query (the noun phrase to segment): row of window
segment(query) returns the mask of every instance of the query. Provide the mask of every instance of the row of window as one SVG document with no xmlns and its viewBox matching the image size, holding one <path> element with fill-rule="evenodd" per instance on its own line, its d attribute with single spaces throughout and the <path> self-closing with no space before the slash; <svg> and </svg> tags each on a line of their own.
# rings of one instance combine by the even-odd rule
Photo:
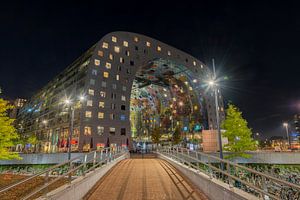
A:
<svg viewBox="0 0 300 200">
<path fill-rule="evenodd" d="M 88 118 L 92 118 L 92 111 L 86 111 L 85 113 L 85 117 Z M 100 119 L 104 119 L 104 112 L 98 112 L 98 118 Z M 109 113 L 109 117 L 111 120 L 115 120 L 116 118 L 116 114 L 111 113 L 110 115 Z M 127 120 L 126 119 L 126 115 L 125 114 L 121 114 L 120 116 L 120 120 L 123 121 Z"/>
<path fill-rule="evenodd" d="M 105 102 L 101 101 L 99 103 L 99 108 L 104 108 L 105 106 Z M 93 106 L 93 101 L 91 100 L 87 100 L 87 106 Z M 116 105 L 115 103 L 111 103 L 111 109 L 115 109 Z M 121 105 L 121 110 L 126 110 L 126 106 L 125 105 Z"/>
<path fill-rule="evenodd" d="M 103 73 L 103 77 L 105 78 L 109 78 L 109 72 L 105 71 Z M 95 76 L 97 75 L 97 70 L 95 69 L 92 70 L 92 75 L 96 75 Z M 126 73 L 129 74 L 131 74 L 131 70 L 130 69 L 126 69 Z M 116 80 L 120 80 L 120 76 L 118 73 L 116 76 Z M 117 68 L 120 70 L 118 71 L 121 71 L 121 67 Z"/>
<path fill-rule="evenodd" d="M 89 126 L 85 126 L 84 129 L 84 135 L 92 135 L 92 128 Z M 102 126 L 97 126 L 97 134 L 99 135 L 103 135 L 105 131 L 105 128 Z M 116 132 L 116 131 L 115 127 L 109 127 L 109 133 L 114 135 Z M 120 135 L 126 135 L 126 128 L 121 128 L 120 133 Z"/>
<path fill-rule="evenodd" d="M 88 94 L 92 96 L 96 95 L 95 94 L 95 91 L 92 89 L 88 89 Z M 105 98 L 106 96 L 106 92 L 104 91 L 100 91 L 100 97 Z M 111 93 L 111 99 L 116 99 L 117 95 L 116 93 Z M 125 95 L 121 95 L 121 99 L 122 101 L 126 101 L 126 97 Z M 126 87 L 124 85 L 122 88 L 123 91 L 126 91 Z M 112 87 L 115 89 L 117 88 Z"/>
</svg>

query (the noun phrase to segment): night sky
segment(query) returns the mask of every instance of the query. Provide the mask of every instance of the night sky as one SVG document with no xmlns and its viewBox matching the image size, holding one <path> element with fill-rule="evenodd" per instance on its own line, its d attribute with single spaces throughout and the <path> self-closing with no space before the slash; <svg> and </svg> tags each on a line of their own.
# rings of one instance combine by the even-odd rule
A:
<svg viewBox="0 0 300 200">
<path fill-rule="evenodd" d="M 211 3 L 205 2 L 197 4 L 188 3 L 164 5 L 143 1 L 127 4 L 114 2 L 110 4 L 99 1 L 85 1 L 81 4 L 77 4 L 73 1 L 66 3 L 62 1 L 54 4 L 38 2 L 33 4 L 20 2 L 16 3 L 1 2 L 0 13 L 0 67 L 0 85 L 6 98 L 11 99 L 19 97 L 28 98 L 43 86 L 85 51 L 99 40 L 107 33 L 114 31 L 127 31 L 139 33 L 152 37 L 182 50 L 211 65 L 211 59 L 215 57 L 219 76 L 229 76 L 228 80 L 222 91 L 226 100 L 230 100 L 240 108 L 254 133 L 259 132 L 265 137 L 285 134 L 282 122 L 291 118 L 293 114 L 300 112 L 300 68 L 300 17 L 299 6 L 291 4 L 257 3 L 231 3 L 223 1 L 219 3 Z"/>
</svg>

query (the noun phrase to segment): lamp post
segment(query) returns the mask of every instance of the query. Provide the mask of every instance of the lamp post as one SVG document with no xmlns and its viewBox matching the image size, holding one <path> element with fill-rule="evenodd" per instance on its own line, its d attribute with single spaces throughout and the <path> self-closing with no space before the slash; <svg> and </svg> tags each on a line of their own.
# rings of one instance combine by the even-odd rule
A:
<svg viewBox="0 0 300 200">
<path fill-rule="evenodd" d="M 212 80 L 209 81 L 209 85 L 213 88 L 214 94 L 215 103 L 216 115 L 217 130 L 218 134 L 218 140 L 219 146 L 220 158 L 223 159 L 222 141 L 221 133 L 220 128 L 220 123 L 219 110 L 218 93 L 218 88 L 216 82 L 216 77 L 215 64 L 214 59 L 212 59 L 213 71 L 213 76 Z"/>
<path fill-rule="evenodd" d="M 288 145 L 291 150 L 290 137 L 289 136 L 288 123 L 286 122 L 284 122 L 283 125 L 285 127 L 286 131 L 286 136 L 288 141 Z"/>
</svg>

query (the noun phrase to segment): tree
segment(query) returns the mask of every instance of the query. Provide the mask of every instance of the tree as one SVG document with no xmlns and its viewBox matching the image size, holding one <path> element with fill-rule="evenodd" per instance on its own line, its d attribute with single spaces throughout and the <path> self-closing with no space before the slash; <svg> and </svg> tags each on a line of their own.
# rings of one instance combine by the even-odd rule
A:
<svg viewBox="0 0 300 200">
<path fill-rule="evenodd" d="M 255 140 L 253 140 L 252 136 L 251 138 L 252 132 L 250 128 L 248 128 L 248 124 L 246 120 L 242 118 L 242 114 L 237 107 L 231 104 L 229 104 L 227 109 L 226 112 L 226 118 L 221 125 L 221 128 L 225 130 L 223 134 L 223 136 L 228 138 L 228 144 L 224 145 L 224 149 L 233 153 L 226 157 L 228 158 L 241 157 L 245 158 L 249 158 L 252 156 L 251 155 L 244 152 L 251 150 L 256 150 L 257 146 Z"/>
<path fill-rule="evenodd" d="M 13 106 L 9 105 L 8 101 L 6 101 L 0 98 L 0 160 L 19 159 L 21 159 L 18 153 L 14 152 L 11 152 L 9 148 L 13 146 L 14 146 L 14 141 L 18 139 L 18 135 L 16 130 L 13 125 L 14 119 L 10 119 L 7 115 L 8 110 L 13 108 Z"/>
<path fill-rule="evenodd" d="M 176 127 L 175 131 L 174 132 L 172 137 L 172 141 L 173 145 L 176 145 L 180 143 L 181 141 L 181 135 L 180 128 Z"/>
</svg>

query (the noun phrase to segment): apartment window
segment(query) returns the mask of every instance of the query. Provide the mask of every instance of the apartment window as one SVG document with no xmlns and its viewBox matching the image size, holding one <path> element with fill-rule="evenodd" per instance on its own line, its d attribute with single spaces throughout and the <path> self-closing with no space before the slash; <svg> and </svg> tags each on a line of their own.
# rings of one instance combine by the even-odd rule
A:
<svg viewBox="0 0 300 200">
<path fill-rule="evenodd" d="M 130 74 L 130 69 L 128 69 L 126 70 L 127 74 Z"/>
<path fill-rule="evenodd" d="M 98 117 L 99 119 L 103 119 L 104 117 L 104 113 L 102 112 L 98 112 Z"/>
<path fill-rule="evenodd" d="M 117 42 L 117 38 L 114 36 L 112 36 L 112 42 Z"/>
<path fill-rule="evenodd" d="M 108 49 L 109 46 L 107 42 L 103 42 L 102 47 L 103 48 Z"/>
<path fill-rule="evenodd" d="M 106 96 L 106 92 L 104 91 L 100 91 L 100 97 L 101 97 L 105 98 Z"/>
<path fill-rule="evenodd" d="M 115 89 L 117 88 L 117 85 L 116 84 L 112 84 L 112 88 Z"/>
<path fill-rule="evenodd" d="M 126 101 L 126 97 L 123 95 L 122 94 L 121 99 L 122 101 Z"/>
<path fill-rule="evenodd" d="M 134 61 L 130 61 L 130 65 L 133 66 L 134 65 Z"/>
<path fill-rule="evenodd" d="M 93 102 L 92 100 L 87 100 L 87 106 L 92 106 Z"/>
<path fill-rule="evenodd" d="M 122 67 L 120 66 L 118 66 L 118 71 L 121 71 L 122 69 Z"/>
<path fill-rule="evenodd" d="M 110 127 L 109 130 L 110 135 L 111 134 L 115 134 L 115 128 L 114 127 Z"/>
<path fill-rule="evenodd" d="M 135 50 L 138 51 L 138 46 L 135 46 Z"/>
<path fill-rule="evenodd" d="M 171 56 L 171 52 L 169 50 L 167 53 L 168 56 Z"/>
<path fill-rule="evenodd" d="M 102 126 L 97 126 L 97 134 L 99 135 L 103 135 L 104 133 L 104 127 Z"/>
<path fill-rule="evenodd" d="M 91 118 L 92 116 L 92 112 L 90 111 L 86 111 L 85 114 L 86 119 L 87 118 Z"/>
<path fill-rule="evenodd" d="M 201 68 L 203 68 L 203 65 L 201 63 Z"/>
<path fill-rule="evenodd" d="M 121 105 L 121 110 L 125 110 L 126 106 L 125 105 Z"/>
<path fill-rule="evenodd" d="M 98 66 L 100 65 L 100 60 L 96 59 L 95 58 L 94 63 L 97 67 Z"/>
<path fill-rule="evenodd" d="M 122 86 L 122 90 L 125 91 L 126 91 L 127 87 L 126 89 L 126 86 Z"/>
<path fill-rule="evenodd" d="M 121 135 L 126 135 L 126 128 L 121 128 Z"/>
<path fill-rule="evenodd" d="M 94 90 L 92 89 L 88 89 L 88 94 L 92 96 L 94 96 Z"/>
<path fill-rule="evenodd" d="M 114 50 L 117 54 L 118 53 L 120 52 L 120 47 L 116 46 L 115 45 Z"/>
<path fill-rule="evenodd" d="M 99 108 L 104 108 L 104 104 L 105 105 L 103 101 L 100 101 L 99 104 Z"/>
<path fill-rule="evenodd" d="M 137 42 L 139 41 L 139 38 L 138 37 L 134 37 L 134 41 Z"/>
<path fill-rule="evenodd" d="M 90 79 L 90 83 L 91 85 L 95 85 L 95 80 L 94 79 Z"/>
<path fill-rule="evenodd" d="M 116 75 L 116 80 L 119 80 L 120 77 L 118 76 L 120 75 Z"/>
<path fill-rule="evenodd" d="M 104 54 L 103 51 L 98 51 L 98 56 L 103 57 Z"/>
<path fill-rule="evenodd" d="M 111 93 L 111 99 L 116 99 L 116 93 Z"/>
<path fill-rule="evenodd" d="M 97 70 L 95 69 L 92 70 L 92 75 L 97 75 Z"/>
<path fill-rule="evenodd" d="M 124 61 L 124 58 L 120 57 L 120 63 L 124 63 L 125 59 Z"/>
<path fill-rule="evenodd" d="M 113 55 L 111 54 L 109 54 L 109 59 L 112 60 L 113 60 Z"/>
<path fill-rule="evenodd" d="M 103 72 L 103 76 L 104 78 L 108 78 L 109 77 L 109 73 L 107 72 Z"/>
<path fill-rule="evenodd" d="M 102 81 L 101 86 L 105 88 L 107 85 L 105 81 Z"/>
<path fill-rule="evenodd" d="M 123 41 L 123 46 L 128 47 L 128 42 L 127 41 Z"/>
<path fill-rule="evenodd" d="M 105 66 L 107 69 L 111 69 L 111 64 L 112 63 L 106 62 Z"/>
<path fill-rule="evenodd" d="M 161 47 L 159 46 L 157 46 L 157 51 L 161 51 Z"/>
<path fill-rule="evenodd" d="M 110 119 L 113 120 L 115 119 L 115 114 L 110 114 Z"/>
<path fill-rule="evenodd" d="M 146 46 L 149 47 L 151 46 L 151 43 L 150 42 L 146 42 Z"/>
<path fill-rule="evenodd" d="M 84 135 L 91 135 L 92 129 L 91 131 L 91 127 L 87 126 L 85 126 L 84 129 Z"/>
<path fill-rule="evenodd" d="M 126 50 L 125 53 L 126 56 L 130 56 L 130 54 L 129 50 Z"/>
<path fill-rule="evenodd" d="M 116 104 L 112 103 L 111 105 L 111 109 L 115 109 L 116 108 Z"/>
<path fill-rule="evenodd" d="M 121 121 L 125 121 L 126 120 L 126 116 L 124 115 L 120 115 L 120 119 Z"/>
<path fill-rule="evenodd" d="M 193 61 L 193 65 L 196 66 L 196 61 Z"/>
</svg>

